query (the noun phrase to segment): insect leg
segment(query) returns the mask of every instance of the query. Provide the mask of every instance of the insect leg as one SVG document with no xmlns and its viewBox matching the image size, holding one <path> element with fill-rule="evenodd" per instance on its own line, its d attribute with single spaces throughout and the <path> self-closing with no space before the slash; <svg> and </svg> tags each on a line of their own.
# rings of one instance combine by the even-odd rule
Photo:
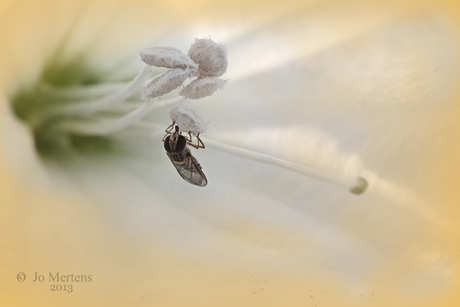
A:
<svg viewBox="0 0 460 307">
<path fill-rule="evenodd" d="M 175 125 L 175 124 L 174 120 L 173 123 L 165 129 L 166 134 L 165 135 L 162 140 L 164 143 L 164 141 L 169 134 L 170 136 L 173 132 L 171 131 Z"/>
<path fill-rule="evenodd" d="M 203 143 L 199 137 L 200 134 L 196 135 L 197 143 L 197 145 L 193 144 L 192 143 L 192 137 L 189 131 L 189 135 L 190 139 L 188 140 L 187 141 L 188 145 L 189 145 L 197 149 L 202 148 L 204 149 L 205 147 L 204 143 Z"/>
</svg>

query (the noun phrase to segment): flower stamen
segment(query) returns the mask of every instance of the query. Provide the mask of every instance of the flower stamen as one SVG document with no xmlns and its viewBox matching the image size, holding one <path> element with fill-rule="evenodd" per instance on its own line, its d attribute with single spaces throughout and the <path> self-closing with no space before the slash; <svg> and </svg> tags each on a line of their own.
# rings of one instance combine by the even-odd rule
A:
<svg viewBox="0 0 460 307">
<path fill-rule="evenodd" d="M 145 66 L 133 80 L 123 88 L 111 94 L 95 100 L 94 101 L 84 102 L 78 101 L 78 103 L 55 106 L 54 107 L 44 111 L 41 115 L 46 117 L 64 115 L 75 115 L 88 114 L 107 109 L 115 106 L 123 102 L 134 94 L 139 88 L 143 86 L 148 79 L 153 69 L 151 66 Z"/>
<path fill-rule="evenodd" d="M 92 99 L 111 94 L 119 91 L 126 86 L 126 82 L 107 83 L 79 86 L 78 85 L 66 87 L 58 86 L 53 85 L 46 82 L 42 82 L 36 87 L 39 94 L 45 95 L 51 99 L 56 100 L 60 100 L 64 102 L 64 103 L 74 101 L 77 99 Z"/>
<path fill-rule="evenodd" d="M 139 120 L 150 112 L 154 104 L 154 99 L 150 99 L 149 101 L 143 104 L 138 108 L 131 112 L 121 117 L 113 119 L 104 119 L 92 120 L 82 119 L 66 120 L 53 125 L 52 129 L 62 132 L 67 132 L 72 134 L 97 136 L 98 135 L 107 135 L 115 133 L 128 127 Z"/>
<path fill-rule="evenodd" d="M 258 162 L 284 168 L 314 178 L 329 182 L 347 188 L 353 194 L 363 194 L 367 188 L 367 181 L 361 177 L 354 178 L 330 173 L 311 167 L 295 163 L 258 152 L 226 144 L 216 140 L 200 137 L 200 134 L 206 132 L 207 123 L 196 111 L 177 105 L 185 99 L 199 99 L 212 95 L 215 91 L 224 87 L 227 81 L 219 78 L 227 71 L 227 51 L 225 46 L 214 42 L 210 39 L 196 39 L 187 55 L 172 47 L 160 47 L 148 48 L 140 52 L 141 59 L 146 65 L 132 81 L 127 83 L 114 83 L 84 86 L 57 87 L 41 81 L 34 89 L 18 100 L 17 115 L 28 122 L 33 129 L 37 147 L 49 152 L 67 151 L 72 148 L 74 139 L 87 140 L 95 139 L 100 140 L 138 123 L 137 128 L 144 129 L 156 130 L 157 125 L 147 120 L 141 121 L 152 109 L 176 106 L 169 113 L 171 120 L 185 133 L 189 135 L 190 145 L 196 148 L 204 148 L 204 142 L 209 147 Z M 178 97 L 159 102 L 155 102 L 160 97 L 182 86 Z M 169 68 L 167 72 L 147 82 L 154 67 Z M 140 105 L 136 98 L 149 99 Z M 186 85 L 182 85 L 188 78 L 196 78 Z M 192 135 L 198 140 L 198 145 L 192 144 Z M 141 125 L 147 122 L 146 126 Z"/>
</svg>

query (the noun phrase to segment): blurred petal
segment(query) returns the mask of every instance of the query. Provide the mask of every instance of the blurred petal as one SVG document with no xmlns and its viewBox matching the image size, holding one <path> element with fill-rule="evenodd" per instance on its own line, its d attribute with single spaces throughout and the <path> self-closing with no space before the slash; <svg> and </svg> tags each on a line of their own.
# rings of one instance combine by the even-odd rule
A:
<svg viewBox="0 0 460 307">
<path fill-rule="evenodd" d="M 371 3 L 363 1 L 272 2 L 138 1 L 20 1 L 1 6 L 0 31 L 0 176 L 2 185 L 0 227 L 1 306 L 31 305 L 186 306 L 285 306 L 454 306 L 458 303 L 459 199 L 459 111 L 457 85 L 460 70 L 457 9 L 446 4 L 424 5 L 409 1 Z M 362 174 L 370 181 L 369 191 L 358 197 L 345 190 L 301 175 L 208 149 L 195 153 L 210 183 L 202 190 L 181 181 L 164 152 L 158 125 L 169 126 L 169 109 L 157 110 L 136 126 L 112 136 L 106 144 L 86 142 L 65 159 L 45 159 L 38 153 L 31 129 L 15 115 L 10 104 L 13 96 L 42 79 L 55 84 L 89 84 L 129 80 L 143 67 L 137 51 L 148 46 L 172 46 L 185 51 L 195 37 L 210 37 L 227 45 L 229 59 L 227 88 L 207 98 L 186 103 L 210 122 L 207 129 L 211 137 L 339 174 L 351 175 Z M 92 275 L 92 282 L 63 282 L 73 286 L 73 293 L 50 292 L 49 273 L 66 275 Z M 33 282 L 35 272 L 44 275 L 45 282 Z M 27 275 L 24 283 L 17 280 L 21 271 Z"/>
</svg>

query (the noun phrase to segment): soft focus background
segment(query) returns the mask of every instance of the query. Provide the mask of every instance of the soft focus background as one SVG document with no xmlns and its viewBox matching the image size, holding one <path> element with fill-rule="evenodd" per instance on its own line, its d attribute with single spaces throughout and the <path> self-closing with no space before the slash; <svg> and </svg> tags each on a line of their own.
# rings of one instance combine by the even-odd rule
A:
<svg viewBox="0 0 460 307">
<path fill-rule="evenodd" d="M 0 306 L 410 306 L 456 306 L 460 304 L 459 282 L 460 246 L 460 189 L 460 133 L 458 84 L 460 73 L 460 7 L 453 1 L 322 1 L 162 1 L 148 0 L 120 1 L 13 1 L 0 0 Z M 203 189 L 186 184 L 177 174 L 164 153 L 161 137 L 154 129 L 133 129 L 113 136 L 110 151 L 79 147 L 72 156 L 62 160 L 38 155 L 30 127 L 18 119 L 11 106 L 18 94 L 57 72 L 63 79 L 92 83 L 128 80 L 142 67 L 137 52 L 145 46 L 174 46 L 186 52 L 195 38 L 209 37 L 227 45 L 229 54 L 228 87 L 213 96 L 186 104 L 209 120 L 208 136 L 346 176 L 365 175 L 371 186 L 366 193 L 358 197 L 339 187 L 210 149 L 195 152 L 210 183 Z M 50 291 L 49 273 L 92 275 L 92 282 L 72 282 L 73 293 Z M 168 109 L 154 111 L 145 122 L 169 126 Z M 33 282 L 35 272 L 45 276 L 45 282 Z M 21 271 L 27 275 L 23 283 L 16 278 Z"/>
</svg>

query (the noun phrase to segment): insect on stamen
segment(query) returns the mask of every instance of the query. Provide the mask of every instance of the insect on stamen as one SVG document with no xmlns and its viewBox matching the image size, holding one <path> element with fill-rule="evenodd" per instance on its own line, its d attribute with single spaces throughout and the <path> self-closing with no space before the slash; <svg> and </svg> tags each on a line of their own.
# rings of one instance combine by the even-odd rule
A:
<svg viewBox="0 0 460 307">
<path fill-rule="evenodd" d="M 187 146 L 187 144 L 195 148 L 204 148 L 204 144 L 197 134 L 198 145 L 192 144 L 191 132 L 188 139 L 182 135 L 179 126 L 174 123 L 165 130 L 166 134 L 163 138 L 164 145 L 167 155 L 182 178 L 189 183 L 199 186 L 207 186 L 207 181 L 206 177 L 202 171 L 201 165 L 191 153 Z"/>
</svg>

